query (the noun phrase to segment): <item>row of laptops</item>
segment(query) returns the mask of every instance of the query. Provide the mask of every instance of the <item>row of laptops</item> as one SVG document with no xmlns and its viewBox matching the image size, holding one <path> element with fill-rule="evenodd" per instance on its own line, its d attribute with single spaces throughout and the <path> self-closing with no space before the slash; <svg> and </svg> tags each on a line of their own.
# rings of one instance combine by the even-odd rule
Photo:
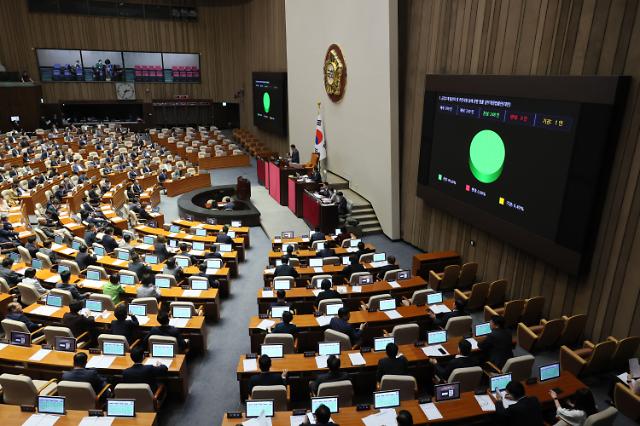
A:
<svg viewBox="0 0 640 426">
<path fill-rule="evenodd" d="M 124 399 L 108 398 L 106 401 L 106 416 L 111 417 L 135 417 L 136 412 L 134 399 Z M 64 415 L 66 412 L 66 398 L 62 396 L 38 396 L 37 405 L 37 409 L 39 413 L 43 414 Z"/>
<path fill-rule="evenodd" d="M 379 409 L 394 408 L 400 406 L 400 390 L 387 390 L 373 393 L 373 404 L 375 409 Z M 269 417 L 273 417 L 274 413 L 274 400 L 262 399 L 260 400 L 248 400 L 246 408 L 246 417 L 258 417 L 262 415 Z M 459 381 L 452 383 L 447 383 L 434 386 L 434 396 L 435 402 L 441 402 L 459 399 L 461 394 Z M 311 397 L 311 412 L 314 412 L 319 406 L 324 405 L 334 414 L 339 412 L 338 396 Z M 558 378 L 560 375 L 560 366 L 559 362 L 539 367 L 539 377 L 541 382 Z M 493 392 L 504 390 L 509 382 L 511 382 L 511 373 L 497 376 L 491 377 L 490 382 L 490 390 Z"/>
<path fill-rule="evenodd" d="M 169 228 L 169 232 L 173 233 L 177 233 L 181 232 L 181 227 L 178 225 L 172 224 Z M 236 228 L 242 227 L 242 223 L 243 222 L 235 220 L 237 221 L 231 221 L 231 222 L 230 226 Z M 206 232 L 206 229 L 198 228 L 194 228 L 197 230 L 205 230 Z M 208 219 L 207 222 L 209 224 L 215 225 L 215 223 L 211 223 Z M 235 232 L 231 230 L 227 232 Z M 215 219 L 212 221 L 215 222 Z M 186 219 L 189 220 L 191 219 Z"/>
<path fill-rule="evenodd" d="M 273 284 L 275 290 L 291 290 L 291 285 L 289 280 L 282 280 L 274 279 Z M 372 274 L 358 276 L 357 285 L 365 285 L 374 283 L 374 278 Z M 410 271 L 404 270 L 398 272 L 396 280 L 398 281 L 402 280 L 406 280 L 410 278 Z M 321 289 L 322 280 L 316 280 L 316 287 Z M 333 278 L 327 278 L 332 284 L 333 286 Z M 280 259 L 275 262 L 281 264 Z"/>
<path fill-rule="evenodd" d="M 191 228 L 195 230 L 194 235 L 199 236 L 207 236 L 207 229 L 201 228 Z M 178 233 L 182 232 L 180 226 L 176 225 L 171 225 L 169 229 L 169 232 L 174 233 Z M 236 232 L 231 230 L 230 229 L 226 234 L 232 238 L 236 238 Z M 145 244 L 153 244 L 153 242 L 148 242 L 144 241 Z M 145 238 L 148 237 L 153 238 L 155 237 L 149 236 L 145 236 Z"/>
<path fill-rule="evenodd" d="M 191 308 L 188 306 L 172 306 L 172 316 L 175 318 L 192 318 L 192 313 Z M 86 308 L 91 312 L 100 313 L 105 310 L 102 300 L 86 299 L 84 302 Z M 142 316 L 147 316 L 147 306 L 143 304 L 132 304 L 134 303 L 128 305 L 128 311 L 129 315 Z M 46 295 L 46 305 L 61 308 L 63 305 L 63 301 L 61 296 L 50 294 Z"/>
</svg>

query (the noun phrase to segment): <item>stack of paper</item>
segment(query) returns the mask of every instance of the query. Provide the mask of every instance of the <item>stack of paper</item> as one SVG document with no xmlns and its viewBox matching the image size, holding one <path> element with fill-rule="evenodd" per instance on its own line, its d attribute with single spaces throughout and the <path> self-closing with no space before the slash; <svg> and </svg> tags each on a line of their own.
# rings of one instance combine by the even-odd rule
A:
<svg viewBox="0 0 640 426">
<path fill-rule="evenodd" d="M 47 316 L 51 316 L 59 310 L 60 308 L 53 306 L 42 305 L 32 310 L 32 311 L 28 313 L 34 315 Z"/>
<path fill-rule="evenodd" d="M 389 287 L 396 288 L 400 288 L 401 286 L 400 284 L 395 281 L 390 281 L 387 283 L 391 286 Z"/>
<path fill-rule="evenodd" d="M 75 254 L 76 251 L 72 248 L 66 248 L 61 250 L 62 253 L 68 256 Z"/>
<path fill-rule="evenodd" d="M 420 404 L 420 407 L 427 418 L 429 420 L 443 419 L 442 415 L 434 403 L 427 403 L 425 404 Z"/>
<path fill-rule="evenodd" d="M 468 338 L 466 339 L 470 344 L 471 342 L 472 350 L 477 350 L 478 348 L 478 342 L 473 338 Z"/>
<path fill-rule="evenodd" d="M 327 368 L 327 362 L 328 356 L 324 355 L 319 355 L 321 356 L 316 356 L 315 359 L 317 366 L 317 368 Z"/>
<path fill-rule="evenodd" d="M 25 267 L 26 268 L 21 268 L 14 271 L 15 272 L 20 275 L 24 275 L 25 272 L 27 268 Z"/>
<path fill-rule="evenodd" d="M 136 316 L 137 319 L 140 326 L 144 326 L 149 320 L 149 317 L 147 316 Z"/>
<path fill-rule="evenodd" d="M 257 325 L 257 328 L 264 330 L 267 330 L 274 325 L 275 325 L 275 321 L 264 319 Z"/>
<path fill-rule="evenodd" d="M 189 322 L 189 318 L 171 318 L 169 321 L 169 325 L 171 325 L 175 327 L 182 328 L 186 327 L 188 322 Z"/>
<path fill-rule="evenodd" d="M 220 269 L 206 269 L 205 274 L 208 275 L 214 275 L 218 274 L 219 270 Z"/>
<path fill-rule="evenodd" d="M 104 416 L 106 417 L 84 417 L 81 421 L 78 426 L 111 426 L 116 417 L 110 417 Z"/>
<path fill-rule="evenodd" d="M 492 399 L 489 395 L 475 395 L 475 398 L 479 405 L 482 410 L 482 411 L 486 412 L 495 411 L 496 409 Z"/>
<path fill-rule="evenodd" d="M 104 369 L 109 368 L 114 361 L 116 357 L 114 356 L 101 355 L 97 355 L 91 357 L 87 363 L 86 368 L 93 368 Z"/>
<path fill-rule="evenodd" d="M 438 304 L 434 305 L 430 305 L 429 308 L 434 314 L 446 313 L 451 312 L 451 308 L 450 310 L 446 305 L 442 304 Z"/>
<path fill-rule="evenodd" d="M 274 296 L 274 292 L 270 290 L 263 290 L 262 293 L 262 297 L 265 298 L 273 298 Z"/>
<path fill-rule="evenodd" d="M 250 359 L 244 359 L 243 362 L 243 370 L 244 372 L 248 372 L 257 371 L 257 360 L 254 358 Z"/>
<path fill-rule="evenodd" d="M 264 272 L 266 274 L 273 274 L 275 272 L 275 268 L 268 268 L 270 269 L 265 269 Z"/>
<path fill-rule="evenodd" d="M 389 426 L 398 425 L 396 420 L 397 414 L 395 409 L 383 409 L 378 412 L 362 418 L 362 422 L 367 426 Z"/>
<path fill-rule="evenodd" d="M 350 361 L 353 366 L 358 366 L 367 364 L 364 358 L 360 352 L 356 352 L 354 353 L 349 353 L 348 355 L 350 359 Z"/>
<path fill-rule="evenodd" d="M 362 287 L 360 286 L 352 286 L 351 289 L 353 293 L 360 293 L 362 291 Z"/>
<path fill-rule="evenodd" d="M 51 426 L 55 424 L 60 417 L 58 416 L 46 414 L 33 414 L 21 425 L 26 426 Z"/>
<path fill-rule="evenodd" d="M 391 319 L 395 319 L 402 318 L 402 316 L 396 309 L 392 310 L 382 311 Z"/>
<path fill-rule="evenodd" d="M 164 365 L 169 369 L 173 361 L 173 358 L 157 357 L 149 357 L 145 360 L 144 364 L 147 365 L 154 365 L 157 363 Z"/>
<path fill-rule="evenodd" d="M 317 273 L 322 273 L 323 271 L 323 267 L 314 267 L 314 272 Z"/>
<path fill-rule="evenodd" d="M 426 356 L 433 357 L 443 356 L 450 355 L 442 345 L 433 345 L 431 346 L 427 346 L 422 348 L 422 349 Z M 440 352 L 443 351 L 445 352 Z"/>
<path fill-rule="evenodd" d="M 323 315 L 323 316 L 316 317 L 316 320 L 319 326 L 323 327 L 329 325 L 331 318 L 332 317 Z"/>
<path fill-rule="evenodd" d="M 51 351 L 52 350 L 40 349 L 30 357 L 29 358 L 30 361 L 40 361 L 44 359 Z"/>
<path fill-rule="evenodd" d="M 375 268 L 378 268 L 383 267 L 389 265 L 389 264 L 386 260 L 384 261 L 371 262 L 371 266 Z"/>
<path fill-rule="evenodd" d="M 83 286 L 96 287 L 102 288 L 104 284 L 104 282 L 98 280 L 94 280 L 84 279 L 80 282 Z"/>
<path fill-rule="evenodd" d="M 183 294 L 182 295 L 183 297 L 196 298 L 200 296 L 202 292 L 201 290 L 183 290 Z"/>
</svg>

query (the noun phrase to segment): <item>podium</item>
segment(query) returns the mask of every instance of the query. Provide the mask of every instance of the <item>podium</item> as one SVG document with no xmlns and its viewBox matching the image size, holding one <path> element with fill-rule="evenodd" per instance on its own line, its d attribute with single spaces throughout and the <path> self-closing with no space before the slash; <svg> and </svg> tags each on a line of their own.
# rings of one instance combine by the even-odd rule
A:
<svg viewBox="0 0 640 426">
<path fill-rule="evenodd" d="M 313 229 L 318 226 L 324 234 L 332 234 L 338 226 L 339 220 L 337 204 L 333 203 L 329 204 L 324 204 L 321 200 L 316 198 L 313 194 L 306 190 L 302 194 L 303 202 L 303 218 L 308 225 Z"/>
</svg>

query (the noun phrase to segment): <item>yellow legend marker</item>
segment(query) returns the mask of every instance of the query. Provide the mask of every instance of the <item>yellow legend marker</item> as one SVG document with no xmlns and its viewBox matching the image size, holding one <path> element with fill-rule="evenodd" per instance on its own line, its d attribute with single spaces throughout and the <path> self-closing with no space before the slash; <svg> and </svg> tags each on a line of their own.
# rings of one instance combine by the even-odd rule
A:
<svg viewBox="0 0 640 426">
<path fill-rule="evenodd" d="M 499 203 L 500 205 L 504 205 L 505 203 L 505 199 L 503 197 L 499 197 Z"/>
</svg>

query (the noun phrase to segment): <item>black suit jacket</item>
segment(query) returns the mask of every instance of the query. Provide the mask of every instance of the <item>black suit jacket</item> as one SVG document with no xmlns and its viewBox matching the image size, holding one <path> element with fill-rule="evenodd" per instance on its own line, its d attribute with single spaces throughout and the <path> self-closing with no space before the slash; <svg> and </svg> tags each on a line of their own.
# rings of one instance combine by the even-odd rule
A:
<svg viewBox="0 0 640 426">
<path fill-rule="evenodd" d="M 62 322 L 64 326 L 69 328 L 75 337 L 79 336 L 83 333 L 93 330 L 95 326 L 95 321 L 93 317 L 86 317 L 82 315 L 66 312 L 63 317 Z"/>
<path fill-rule="evenodd" d="M 166 326 L 156 326 L 151 328 L 145 338 L 145 342 L 149 341 L 148 340 L 149 336 L 157 335 L 164 336 L 175 337 L 177 341 L 179 350 L 185 349 L 186 343 L 180 332 L 176 327 L 169 325 Z"/>
<path fill-rule="evenodd" d="M 445 327 L 449 319 L 452 318 L 468 315 L 463 311 L 455 310 L 451 310 L 453 311 L 436 315 L 436 317 L 433 322 L 434 326 L 441 327 Z"/>
<path fill-rule="evenodd" d="M 344 277 L 348 280 L 353 273 L 358 272 L 366 272 L 366 270 L 362 264 L 358 263 L 356 265 L 352 264 L 348 265 L 344 268 L 342 273 Z"/>
<path fill-rule="evenodd" d="M 96 263 L 97 259 L 96 257 L 91 255 L 88 253 L 78 253 L 75 260 L 79 267 L 80 271 L 87 269 L 88 266 L 93 265 Z"/>
<path fill-rule="evenodd" d="M 321 232 L 315 232 L 310 236 L 309 243 L 311 244 L 316 241 L 320 241 L 325 239 L 325 235 Z"/>
<path fill-rule="evenodd" d="M 111 235 L 104 235 L 102 239 L 102 244 L 105 248 L 106 252 L 111 253 L 118 247 L 118 243 L 115 240 Z"/>
<path fill-rule="evenodd" d="M 317 252 L 317 255 L 322 258 L 334 256 L 334 252 L 332 249 L 325 246 L 325 248 Z"/>
<path fill-rule="evenodd" d="M 171 255 L 168 251 L 165 244 L 163 243 L 156 242 L 155 244 L 154 242 L 154 254 L 158 257 L 159 261 L 164 261 L 168 259 Z"/>
<path fill-rule="evenodd" d="M 251 392 L 254 386 L 263 386 L 286 385 L 281 375 L 277 373 L 265 372 L 260 372 L 262 373 L 251 376 L 249 382 L 249 392 Z"/>
<path fill-rule="evenodd" d="M 349 336 L 352 345 L 355 344 L 360 337 L 361 333 L 360 329 L 356 329 L 346 321 L 338 317 L 331 318 L 329 325 L 329 329 L 340 332 Z"/>
<path fill-rule="evenodd" d="M 447 381 L 450 375 L 455 369 L 460 368 L 465 368 L 478 366 L 479 364 L 477 359 L 471 356 L 467 357 L 460 357 L 454 358 L 447 362 L 442 364 L 436 364 L 435 368 L 435 372 L 438 377 L 443 380 Z"/>
<path fill-rule="evenodd" d="M 91 248 L 92 244 L 96 241 L 96 233 L 92 231 L 86 231 L 84 237 L 85 242 L 89 248 L 90 246 Z"/>
<path fill-rule="evenodd" d="M 139 280 L 142 278 L 145 272 L 150 272 L 151 270 L 148 266 L 141 262 L 135 262 L 137 263 L 129 262 L 128 269 L 129 271 L 134 272 L 135 272 Z"/>
<path fill-rule="evenodd" d="M 147 383 L 151 388 L 152 392 L 155 392 L 157 388 L 157 376 L 163 376 L 167 373 L 168 369 L 165 365 L 156 366 L 152 365 L 135 364 L 123 371 L 123 383 Z"/>
<path fill-rule="evenodd" d="M 483 353 L 487 360 L 491 362 L 501 369 L 508 359 L 513 357 L 512 342 L 511 331 L 504 329 L 494 329 L 484 340 L 478 343 L 478 347 Z"/>
<path fill-rule="evenodd" d="M 290 265 L 286 264 L 287 265 L 283 264 L 276 267 L 274 273 L 274 277 L 283 276 L 291 276 L 295 278 L 299 277 L 298 276 L 298 272 L 295 269 L 295 268 Z"/>
<path fill-rule="evenodd" d="M 320 292 L 316 298 L 315 305 L 318 306 L 320 302 L 321 301 L 327 299 L 340 299 L 341 297 L 340 293 L 335 290 L 330 289 L 328 290 L 324 290 Z"/>
<path fill-rule="evenodd" d="M 64 372 L 62 376 L 62 380 L 78 382 L 89 382 L 97 395 L 106 384 L 105 379 L 98 374 L 97 370 L 93 369 L 81 368 L 73 369 L 69 371 Z"/>
<path fill-rule="evenodd" d="M 138 321 L 136 317 L 132 315 L 131 320 L 127 320 L 121 321 L 116 319 L 111 322 L 111 334 L 120 335 L 125 337 L 130 344 L 132 344 L 134 340 L 134 335 L 136 330 L 138 326 Z"/>
<path fill-rule="evenodd" d="M 340 371 L 334 373 L 330 371 L 328 373 L 320 374 L 315 381 L 310 383 L 311 389 L 315 395 L 317 394 L 319 386 L 323 383 L 337 382 L 338 381 L 349 380 L 348 373 Z"/>
<path fill-rule="evenodd" d="M 379 360 L 377 370 L 376 376 L 378 383 L 384 375 L 405 375 L 407 372 L 408 361 L 404 356 L 401 356 L 391 360 L 388 356 Z"/>
<path fill-rule="evenodd" d="M 496 403 L 496 414 L 502 419 L 505 426 L 542 426 L 544 423 L 540 404 L 536 397 L 524 397 L 516 403 L 505 409 L 501 402 Z"/>
<path fill-rule="evenodd" d="M 283 322 L 279 322 L 281 323 L 276 324 L 272 331 L 272 333 L 282 333 L 294 335 L 298 332 L 298 327 L 294 324 L 286 324 Z"/>
</svg>

